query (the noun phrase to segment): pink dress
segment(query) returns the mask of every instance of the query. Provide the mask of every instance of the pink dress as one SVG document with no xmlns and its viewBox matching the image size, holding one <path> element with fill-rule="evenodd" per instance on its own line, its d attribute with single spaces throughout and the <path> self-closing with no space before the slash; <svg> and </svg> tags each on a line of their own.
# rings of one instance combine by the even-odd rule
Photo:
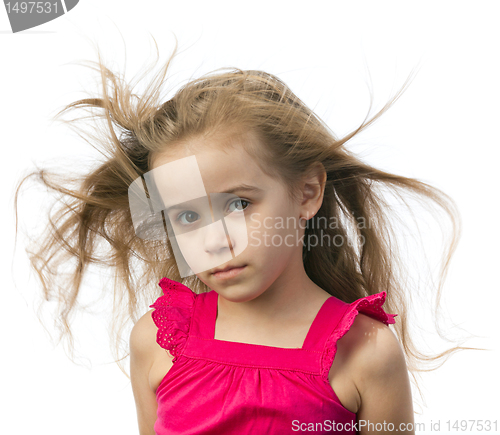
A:
<svg viewBox="0 0 500 435">
<path fill-rule="evenodd" d="M 363 313 L 386 324 L 395 323 L 394 314 L 388 314 L 382 309 L 386 296 L 384 291 L 347 304 L 332 296 L 325 301 L 312 324 L 301 348 L 282 348 L 214 339 L 219 294 L 214 291 L 198 294 L 182 284 L 164 277 L 159 284 L 165 293 L 152 306 L 152 317 L 158 329 L 156 342 L 174 356 L 173 365 L 161 382 L 156 392 L 158 407 L 155 428 L 156 435 L 290 434 L 314 431 L 315 434 L 356 433 L 356 414 L 346 409 L 340 402 L 327 378 L 336 353 L 336 343 L 349 329 L 358 313 Z"/>
</svg>

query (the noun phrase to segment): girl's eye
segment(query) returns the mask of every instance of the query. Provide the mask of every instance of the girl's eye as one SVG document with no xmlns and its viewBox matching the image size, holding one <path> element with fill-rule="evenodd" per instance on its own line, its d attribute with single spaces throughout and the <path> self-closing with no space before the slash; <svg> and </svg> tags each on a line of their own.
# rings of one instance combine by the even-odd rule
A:
<svg viewBox="0 0 500 435">
<path fill-rule="evenodd" d="M 238 211 L 242 211 L 247 208 L 250 204 L 249 201 L 243 200 L 244 199 L 239 199 L 230 203 L 229 207 L 229 211 L 231 212 Z M 232 207 L 234 206 L 235 208 L 233 209 Z"/>
<path fill-rule="evenodd" d="M 184 225 L 188 225 L 193 223 L 198 220 L 200 216 L 196 212 L 192 211 L 187 211 L 180 214 L 177 219 L 180 223 Z"/>
</svg>

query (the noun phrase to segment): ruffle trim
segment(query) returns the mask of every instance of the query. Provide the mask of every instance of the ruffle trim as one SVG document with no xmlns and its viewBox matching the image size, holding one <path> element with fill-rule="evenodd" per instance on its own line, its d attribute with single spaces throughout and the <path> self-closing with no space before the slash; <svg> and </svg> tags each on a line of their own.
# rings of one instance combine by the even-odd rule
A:
<svg viewBox="0 0 500 435">
<path fill-rule="evenodd" d="M 387 294 L 384 291 L 379 293 L 375 294 L 359 299 L 348 305 L 343 317 L 336 328 L 328 339 L 325 345 L 325 354 L 324 352 L 321 368 L 321 375 L 328 383 L 328 378 L 329 372 L 334 360 L 337 349 L 337 341 L 344 336 L 351 327 L 356 317 L 360 313 L 365 314 L 387 325 L 395 323 L 395 318 L 397 314 L 387 314 L 382 307 L 385 302 Z"/>
<path fill-rule="evenodd" d="M 197 295 L 188 287 L 178 282 L 165 278 L 161 278 L 159 285 L 165 294 L 158 298 L 150 307 L 155 309 L 151 314 L 154 322 L 158 329 L 156 342 L 163 348 L 169 351 L 172 356 L 174 356 L 173 362 L 177 361 L 177 356 L 181 354 L 187 340 L 194 303 Z"/>
</svg>

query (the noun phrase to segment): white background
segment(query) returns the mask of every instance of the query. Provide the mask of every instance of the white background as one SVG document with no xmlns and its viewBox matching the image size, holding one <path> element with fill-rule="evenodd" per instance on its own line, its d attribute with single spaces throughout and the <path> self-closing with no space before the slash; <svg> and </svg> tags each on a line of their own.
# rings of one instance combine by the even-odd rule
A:
<svg viewBox="0 0 500 435">
<path fill-rule="evenodd" d="M 105 333 L 91 335 L 90 326 L 76 330 L 87 337 L 87 348 L 93 363 L 91 368 L 71 363 L 60 346 L 54 347 L 38 322 L 33 307 L 38 288 L 29 271 L 22 244 L 14 251 L 13 189 L 17 180 L 37 163 L 94 155 L 66 126 L 49 121 L 56 111 L 79 96 L 95 77 L 88 69 L 64 64 L 81 60 L 96 60 L 90 40 L 98 42 L 111 66 L 123 66 L 124 40 L 127 51 L 127 75 L 132 75 L 153 59 L 153 34 L 165 60 L 174 45 L 174 32 L 183 51 L 174 66 L 176 83 L 223 66 L 264 70 L 278 75 L 341 136 L 360 123 L 367 109 L 367 67 L 371 73 L 377 108 L 402 84 L 414 66 L 420 66 L 415 80 L 399 102 L 371 129 L 351 145 L 370 163 L 389 171 L 418 178 L 444 190 L 456 201 L 462 216 L 463 232 L 445 287 L 445 311 L 468 332 L 477 336 L 466 344 L 493 350 L 458 352 L 438 371 L 423 375 L 421 383 L 427 406 L 416 405 L 416 421 L 429 425 L 441 422 L 440 432 L 446 432 L 446 421 L 467 419 L 498 420 L 498 331 L 496 317 L 499 303 L 498 262 L 498 178 L 500 99 L 498 1 L 423 1 L 413 2 L 325 1 L 295 2 L 285 1 L 197 1 L 143 0 L 139 2 L 82 0 L 70 13 L 52 22 L 18 34 L 11 34 L 6 12 L 0 11 L 0 55 L 2 172 L 2 299 L 0 307 L 1 375 L 0 434 L 137 434 L 135 410 L 129 381 L 107 354 Z M 31 200 L 24 200 L 22 211 L 29 214 Z"/>
</svg>

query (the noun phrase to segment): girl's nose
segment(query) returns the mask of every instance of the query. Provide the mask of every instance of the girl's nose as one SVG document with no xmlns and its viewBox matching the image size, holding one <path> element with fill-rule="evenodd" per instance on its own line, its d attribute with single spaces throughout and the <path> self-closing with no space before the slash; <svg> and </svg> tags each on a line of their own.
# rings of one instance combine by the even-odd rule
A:
<svg viewBox="0 0 500 435">
<path fill-rule="evenodd" d="M 212 254 L 217 254 L 225 251 L 226 250 L 233 250 L 232 242 L 228 236 L 221 219 L 204 227 L 204 240 L 203 240 L 205 252 Z"/>
</svg>

